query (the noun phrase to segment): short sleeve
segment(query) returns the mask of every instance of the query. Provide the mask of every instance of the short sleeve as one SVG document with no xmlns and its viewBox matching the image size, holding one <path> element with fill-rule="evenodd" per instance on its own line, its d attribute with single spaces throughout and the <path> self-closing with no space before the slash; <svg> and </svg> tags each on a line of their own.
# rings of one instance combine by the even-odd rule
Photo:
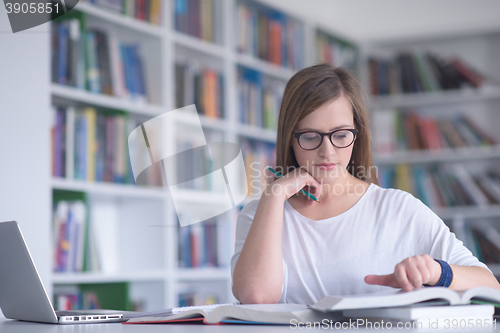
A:
<svg viewBox="0 0 500 333">
<path fill-rule="evenodd" d="M 233 279 L 234 269 L 242 250 L 244 244 L 252 223 L 258 206 L 259 200 L 253 200 L 246 205 L 239 213 L 237 219 L 235 237 L 235 244 L 234 253 L 230 260 L 231 270 L 231 286 L 233 286 Z M 283 260 L 283 280 L 281 296 L 279 303 L 285 303 L 286 293 L 284 292 L 287 279 L 287 268 L 285 263 Z"/>
<path fill-rule="evenodd" d="M 419 201 L 421 206 L 420 213 L 420 221 L 427 221 L 429 225 L 430 238 L 432 241 L 430 248 L 430 254 L 433 258 L 443 260 L 451 264 L 466 266 L 479 266 L 490 270 L 484 263 L 480 262 L 455 234 L 449 228 L 440 217 L 424 204 Z"/>
</svg>

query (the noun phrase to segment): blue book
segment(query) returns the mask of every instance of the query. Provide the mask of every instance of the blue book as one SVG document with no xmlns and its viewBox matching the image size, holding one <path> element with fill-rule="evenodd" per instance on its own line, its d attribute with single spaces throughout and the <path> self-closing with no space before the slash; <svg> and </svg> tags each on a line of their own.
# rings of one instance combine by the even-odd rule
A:
<svg viewBox="0 0 500 333">
<path fill-rule="evenodd" d="M 137 78 L 138 94 L 142 96 L 146 96 L 146 90 L 145 85 L 144 76 L 142 60 L 139 55 L 138 46 L 139 45 L 134 45 L 132 48 L 133 52 L 135 67 Z"/>
<path fill-rule="evenodd" d="M 59 24 L 58 30 L 59 28 L 58 35 L 58 78 L 57 82 L 60 84 L 67 84 L 67 74 L 68 52 L 68 46 L 69 36 L 68 31 L 69 29 L 67 20 Z"/>
<path fill-rule="evenodd" d="M 137 77 L 136 64 L 134 59 L 133 50 L 133 46 L 130 45 L 125 47 L 127 60 L 126 63 L 128 68 L 129 76 L 129 91 L 131 92 L 131 96 L 134 97 L 138 94 L 137 81 Z"/>
<path fill-rule="evenodd" d="M 128 92 L 131 93 L 131 86 L 130 79 L 131 81 L 130 75 L 131 77 L 129 59 L 127 55 L 127 46 L 120 42 L 119 47 L 119 48 L 122 60 L 125 84 L 126 87 Z"/>
</svg>

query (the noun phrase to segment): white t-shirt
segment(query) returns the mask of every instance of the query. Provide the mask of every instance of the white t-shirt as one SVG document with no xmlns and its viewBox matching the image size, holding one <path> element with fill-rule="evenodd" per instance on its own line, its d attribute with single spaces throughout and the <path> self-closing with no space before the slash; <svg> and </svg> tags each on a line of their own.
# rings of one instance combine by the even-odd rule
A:
<svg viewBox="0 0 500 333">
<path fill-rule="evenodd" d="M 282 236 L 283 272 L 283 283 L 280 303 L 313 304 L 328 295 L 360 294 L 380 291 L 391 287 L 365 284 L 364 277 L 370 274 L 390 274 L 394 272 L 395 265 L 410 256 L 427 254 L 436 259 L 444 260 L 450 264 L 487 267 L 472 254 L 438 216 L 419 200 L 407 192 L 395 189 L 384 189 L 372 183 L 355 205 L 345 212 L 337 216 L 317 221 L 304 217 L 293 208 L 287 200 L 284 205 Z M 242 209 L 237 218 L 235 252 L 231 259 L 231 271 L 232 275 L 254 217 L 259 200 L 253 200 Z"/>
</svg>

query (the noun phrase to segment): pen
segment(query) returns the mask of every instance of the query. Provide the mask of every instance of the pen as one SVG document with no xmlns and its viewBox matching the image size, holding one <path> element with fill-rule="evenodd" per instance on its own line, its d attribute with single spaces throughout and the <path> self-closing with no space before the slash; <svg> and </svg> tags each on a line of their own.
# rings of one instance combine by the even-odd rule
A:
<svg viewBox="0 0 500 333">
<path fill-rule="evenodd" d="M 319 203 L 321 202 L 315 197 L 314 196 L 303 189 L 302 189 L 299 191 L 313 200 Z M 265 165 L 265 167 L 278 177 L 280 178 L 283 176 L 278 172 L 277 172 L 271 167 L 267 165 Z"/>
</svg>

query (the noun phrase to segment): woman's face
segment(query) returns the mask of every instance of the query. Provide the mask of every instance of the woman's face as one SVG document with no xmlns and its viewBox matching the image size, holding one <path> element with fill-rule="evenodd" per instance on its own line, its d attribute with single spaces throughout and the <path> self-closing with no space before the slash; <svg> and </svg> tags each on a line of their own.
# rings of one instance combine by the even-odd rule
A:
<svg viewBox="0 0 500 333">
<path fill-rule="evenodd" d="M 329 136 L 324 136 L 321 144 L 316 150 L 305 150 L 300 147 L 296 138 L 292 138 L 292 145 L 295 156 L 299 166 L 305 167 L 310 174 L 319 181 L 325 183 L 330 183 L 334 181 L 338 178 L 346 175 L 346 169 L 350 161 L 354 143 L 346 148 L 338 148 L 332 145 Z M 299 122 L 294 129 L 294 133 L 304 132 L 310 130 L 325 133 L 340 129 L 355 129 L 352 108 L 347 98 L 342 95 L 339 98 L 327 103 L 316 110 Z M 333 163 L 333 166 L 318 166 L 323 163 Z"/>
</svg>

